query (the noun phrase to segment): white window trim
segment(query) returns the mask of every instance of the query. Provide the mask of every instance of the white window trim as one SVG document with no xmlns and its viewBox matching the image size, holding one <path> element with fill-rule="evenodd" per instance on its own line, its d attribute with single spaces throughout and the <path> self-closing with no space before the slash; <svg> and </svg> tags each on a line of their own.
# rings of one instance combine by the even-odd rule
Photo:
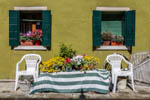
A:
<svg viewBox="0 0 150 100">
<path fill-rule="evenodd" d="M 103 11 L 129 11 L 131 9 L 128 7 L 96 7 L 96 10 Z"/>
<path fill-rule="evenodd" d="M 15 50 L 47 50 L 47 48 L 43 46 L 18 46 L 13 49 Z"/>
<path fill-rule="evenodd" d="M 47 10 L 47 7 L 45 6 L 37 7 L 39 6 L 35 7 L 14 7 L 14 10 L 19 10 L 23 11 L 21 10 L 30 11 L 43 10 Z"/>
<path fill-rule="evenodd" d="M 108 12 L 115 11 L 128 11 L 131 9 L 128 7 L 96 7 L 96 10 L 101 11 L 110 11 Z M 128 50 L 128 47 L 124 46 L 99 46 L 101 47 L 97 47 L 96 50 Z"/>
<path fill-rule="evenodd" d="M 129 49 L 125 46 L 101 46 L 97 48 L 95 49 L 97 50 L 127 50 Z"/>
<path fill-rule="evenodd" d="M 14 50 L 47 50 L 47 48 L 43 46 L 24 46 L 18 45 L 20 46 L 14 47 Z M 47 10 L 47 7 L 46 6 L 43 6 L 39 7 L 14 7 L 14 10 L 27 11 L 34 11 L 41 10 L 39 11 Z"/>
</svg>

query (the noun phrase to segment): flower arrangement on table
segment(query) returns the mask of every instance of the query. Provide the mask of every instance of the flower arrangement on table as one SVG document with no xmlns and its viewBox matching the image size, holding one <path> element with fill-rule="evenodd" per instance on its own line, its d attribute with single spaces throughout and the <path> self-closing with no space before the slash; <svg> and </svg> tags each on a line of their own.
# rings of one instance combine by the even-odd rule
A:
<svg viewBox="0 0 150 100">
<path fill-rule="evenodd" d="M 76 51 L 71 48 L 70 45 L 68 48 L 67 46 L 63 44 L 64 45 L 61 45 L 59 56 L 54 57 L 46 61 L 43 61 L 40 65 L 40 71 L 45 72 L 57 72 L 64 71 L 62 72 L 67 71 L 67 72 L 70 71 L 74 71 L 78 70 L 82 71 L 93 70 L 95 69 L 96 65 L 100 63 L 100 59 L 92 56 L 88 56 L 84 54 L 85 55 L 76 55 Z"/>
</svg>

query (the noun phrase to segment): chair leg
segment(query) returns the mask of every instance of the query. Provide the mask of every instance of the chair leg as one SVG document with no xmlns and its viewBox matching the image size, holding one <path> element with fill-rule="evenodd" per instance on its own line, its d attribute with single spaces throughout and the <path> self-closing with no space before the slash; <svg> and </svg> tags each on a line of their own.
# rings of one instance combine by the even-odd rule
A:
<svg viewBox="0 0 150 100">
<path fill-rule="evenodd" d="M 117 77 L 119 76 L 115 75 L 114 76 L 114 82 L 113 93 L 117 92 L 116 91 L 117 81 Z"/>
<path fill-rule="evenodd" d="M 131 75 L 131 82 L 133 91 L 135 91 L 134 82 L 133 75 Z"/>
<path fill-rule="evenodd" d="M 17 74 L 16 76 L 15 87 L 15 91 L 16 91 L 18 83 L 19 76 Z"/>
<path fill-rule="evenodd" d="M 115 80 L 113 79 L 115 78 L 113 72 L 112 74 L 112 81 L 113 85 Z"/>
<path fill-rule="evenodd" d="M 35 83 L 36 81 L 36 75 L 33 75 L 34 81 Z"/>
</svg>

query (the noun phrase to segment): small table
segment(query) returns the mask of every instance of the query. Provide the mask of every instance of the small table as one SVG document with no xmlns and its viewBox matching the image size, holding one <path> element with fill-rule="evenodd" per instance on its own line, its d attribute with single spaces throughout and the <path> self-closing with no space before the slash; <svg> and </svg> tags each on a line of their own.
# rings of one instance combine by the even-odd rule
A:
<svg viewBox="0 0 150 100">
<path fill-rule="evenodd" d="M 49 92 L 66 93 L 83 92 L 95 91 L 96 92 L 103 93 L 105 94 L 109 92 L 109 83 L 110 73 L 104 69 L 100 69 L 102 70 L 94 70 L 83 72 L 85 71 L 78 71 L 66 72 L 48 73 L 44 73 L 40 74 L 40 75 L 37 79 L 37 80 L 33 85 L 33 86 L 30 91 L 30 94 L 33 94 L 37 92 Z"/>
</svg>

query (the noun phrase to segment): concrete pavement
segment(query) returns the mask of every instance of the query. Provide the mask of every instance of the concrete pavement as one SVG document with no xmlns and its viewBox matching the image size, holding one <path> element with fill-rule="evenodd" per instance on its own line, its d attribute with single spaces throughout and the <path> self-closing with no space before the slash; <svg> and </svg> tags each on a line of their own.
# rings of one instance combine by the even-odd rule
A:
<svg viewBox="0 0 150 100">
<path fill-rule="evenodd" d="M 136 92 L 133 92 L 128 86 L 126 89 L 118 91 L 119 92 L 113 93 L 111 92 L 107 94 L 101 94 L 92 92 L 84 93 L 55 93 L 51 92 L 45 93 L 38 93 L 31 95 L 29 95 L 29 89 L 26 83 L 20 83 L 19 86 L 20 88 L 16 91 L 14 91 L 15 82 L 13 81 L 0 81 L 0 99 L 3 98 L 12 98 L 10 99 L 14 98 L 16 100 L 16 98 L 20 98 L 37 99 L 49 99 L 47 98 L 56 99 L 68 99 L 66 100 L 75 99 L 84 99 L 82 100 L 89 99 L 100 99 L 98 100 L 116 99 L 120 100 L 121 99 L 139 99 L 141 100 L 146 99 L 150 99 L 150 86 L 135 85 Z"/>
</svg>

